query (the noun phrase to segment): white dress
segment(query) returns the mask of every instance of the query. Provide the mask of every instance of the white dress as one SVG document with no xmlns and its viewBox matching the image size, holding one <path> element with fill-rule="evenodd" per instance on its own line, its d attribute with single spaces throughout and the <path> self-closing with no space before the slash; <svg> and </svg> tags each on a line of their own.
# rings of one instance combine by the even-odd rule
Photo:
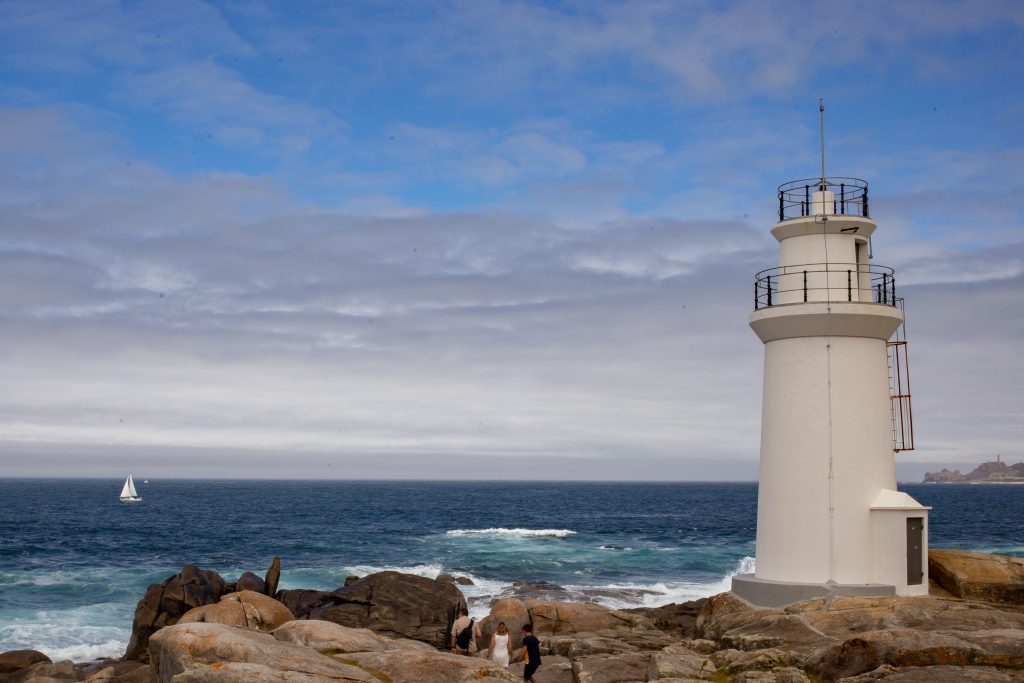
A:
<svg viewBox="0 0 1024 683">
<path fill-rule="evenodd" d="M 491 659 L 505 667 L 509 666 L 508 634 L 503 635 L 499 634 L 494 634 L 494 647 L 492 652 Z"/>
</svg>

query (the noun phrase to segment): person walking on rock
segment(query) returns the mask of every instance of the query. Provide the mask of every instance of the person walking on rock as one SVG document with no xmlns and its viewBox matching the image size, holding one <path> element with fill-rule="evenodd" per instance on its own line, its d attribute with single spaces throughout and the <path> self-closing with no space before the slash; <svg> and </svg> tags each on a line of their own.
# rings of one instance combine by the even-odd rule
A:
<svg viewBox="0 0 1024 683">
<path fill-rule="evenodd" d="M 540 648 L 540 642 L 533 634 L 532 624 L 527 624 L 523 626 L 524 639 L 523 637 L 523 656 L 526 663 L 524 671 L 524 680 L 530 683 L 535 683 L 533 675 L 541 665 Z"/>
<path fill-rule="evenodd" d="M 500 622 L 497 626 L 496 631 L 491 638 L 488 650 L 488 657 L 493 661 L 500 664 L 504 667 L 508 667 L 512 653 L 512 644 L 509 637 L 509 631 L 505 622 Z"/>
<path fill-rule="evenodd" d="M 477 649 L 477 639 L 481 636 L 479 624 L 469 617 L 467 609 L 463 608 L 460 612 L 460 616 L 454 623 L 451 630 L 452 653 L 467 655 L 472 655 L 476 653 Z"/>
</svg>

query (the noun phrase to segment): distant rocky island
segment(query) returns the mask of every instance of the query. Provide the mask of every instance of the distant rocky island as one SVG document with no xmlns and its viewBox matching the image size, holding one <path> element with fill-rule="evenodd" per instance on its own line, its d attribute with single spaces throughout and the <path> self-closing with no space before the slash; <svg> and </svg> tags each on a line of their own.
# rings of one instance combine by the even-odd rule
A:
<svg viewBox="0 0 1024 683">
<path fill-rule="evenodd" d="M 967 474 L 961 474 L 959 470 L 949 470 L 944 468 L 940 471 L 926 473 L 922 483 L 945 483 L 1024 484 L 1024 462 L 1008 465 L 997 455 L 997 460 L 983 463 Z"/>
</svg>

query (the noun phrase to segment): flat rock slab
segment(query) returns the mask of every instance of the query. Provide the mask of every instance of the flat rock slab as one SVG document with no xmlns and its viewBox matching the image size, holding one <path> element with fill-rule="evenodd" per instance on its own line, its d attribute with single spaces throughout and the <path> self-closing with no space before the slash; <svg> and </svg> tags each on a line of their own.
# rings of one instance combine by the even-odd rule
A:
<svg viewBox="0 0 1024 683">
<path fill-rule="evenodd" d="M 811 600 L 793 604 L 785 608 L 786 613 L 799 617 L 811 627 L 832 638 L 841 639 L 860 632 L 888 629 L 936 630 L 940 629 L 969 630 L 1024 629 L 1024 611 L 1002 608 L 998 606 L 952 598 L 922 596 L 877 598 L 849 597 Z"/>
<path fill-rule="evenodd" d="M 761 613 L 754 616 L 749 622 L 735 617 L 727 631 L 720 636 L 719 641 L 723 647 L 744 650 L 754 650 L 778 647 L 788 647 L 817 645 L 830 640 L 830 636 L 821 629 L 816 627 L 801 615 L 781 614 L 765 614 Z"/>
<path fill-rule="evenodd" d="M 628 652 L 635 652 L 640 649 L 621 640 L 621 639 L 591 635 L 582 633 L 566 636 L 548 636 L 542 641 L 547 650 L 554 654 L 573 659 L 591 655 L 618 654 Z"/>
<path fill-rule="evenodd" d="M 341 654 L 360 652 L 381 652 L 398 649 L 436 651 L 429 646 L 418 641 L 390 639 L 380 635 L 368 629 L 346 627 L 330 622 L 318 620 L 294 620 L 286 623 L 273 631 L 272 635 L 278 640 L 311 648 L 323 654 L 331 656 Z"/>
<path fill-rule="evenodd" d="M 697 621 L 697 632 L 701 637 L 718 641 L 723 648 L 742 650 L 755 650 L 779 647 L 808 649 L 832 642 L 835 638 L 814 624 L 802 613 L 791 613 L 780 608 L 758 608 L 729 593 L 712 596 L 705 604 Z M 827 611 L 828 605 L 815 602 L 812 608 Z"/>
<path fill-rule="evenodd" d="M 714 680 L 717 672 L 715 664 L 707 657 L 681 647 L 670 647 L 660 652 L 654 653 L 650 660 L 647 673 L 647 680 L 658 680 L 668 678 L 686 678 L 708 680 Z"/>
<path fill-rule="evenodd" d="M 150 683 L 152 679 L 152 670 L 150 666 L 131 660 L 126 660 L 97 670 L 85 679 L 86 683 Z"/>
<path fill-rule="evenodd" d="M 1022 679 L 1018 672 L 1003 671 L 993 668 L 985 667 L 930 666 L 901 669 L 889 667 L 854 677 L 840 678 L 836 683 L 873 683 L 878 680 L 887 683 L 1019 683 Z"/>
<path fill-rule="evenodd" d="M 197 665 L 174 676 L 173 683 L 327 683 L 344 683 L 367 682 L 380 683 L 379 679 L 367 674 L 366 678 L 337 677 L 289 670 L 283 671 L 273 666 L 240 662 Z M 157 678 L 162 683 L 173 679 Z"/>
<path fill-rule="evenodd" d="M 784 675 L 779 670 L 797 666 L 828 681 L 847 677 L 851 683 L 866 683 L 898 676 L 911 680 L 912 671 L 933 671 L 935 676 L 951 676 L 950 671 L 965 672 L 959 680 L 974 680 L 966 676 L 1003 680 L 1002 675 L 1024 682 L 1024 609 L 984 602 L 930 596 L 912 597 L 828 597 L 811 599 L 776 609 L 757 607 L 729 593 L 710 597 L 698 618 L 697 629 L 701 636 L 715 640 L 722 649 L 710 655 L 721 671 L 745 679 L 772 680 L 759 674 Z M 931 683 L 941 679 L 926 679 Z"/>
<path fill-rule="evenodd" d="M 336 661 L 307 647 L 280 641 L 268 634 L 226 625 L 209 623 L 189 623 L 165 627 L 150 637 L 149 646 L 150 663 L 153 669 L 153 680 L 159 683 L 177 683 L 207 681 L 261 683 L 265 681 L 335 681 L 341 683 L 380 683 L 380 679 L 361 668 Z"/>
<path fill-rule="evenodd" d="M 334 656 L 338 661 L 357 666 L 376 675 L 374 683 L 389 680 L 393 683 L 521 683 L 522 679 L 507 669 L 487 659 L 456 655 L 435 651 L 392 650 L 384 652 L 358 653 Z M 387 678 L 380 678 L 382 674 Z"/>
<path fill-rule="evenodd" d="M 930 549 L 928 554 L 929 564 L 929 576 L 943 588 L 960 598 L 1019 605 L 1024 605 L 1024 558 L 1013 557 L 959 550 L 939 549 Z"/>
<path fill-rule="evenodd" d="M 768 671 L 751 671 L 743 672 L 737 675 L 732 679 L 733 683 L 810 683 L 810 680 L 804 672 L 794 667 L 786 667 Z"/>
<path fill-rule="evenodd" d="M 798 663 L 798 656 L 791 651 L 775 648 L 752 651 L 744 651 L 733 649 L 719 650 L 709 656 L 717 667 L 733 672 L 737 672 L 753 670 L 770 670 L 780 667 L 792 666 Z"/>
<path fill-rule="evenodd" d="M 642 653 L 638 652 L 615 655 L 599 655 L 580 658 L 573 661 L 573 669 L 577 683 L 619 683 L 625 681 L 645 681 L 648 677 L 648 670 L 653 656 L 649 653 Z"/>
<path fill-rule="evenodd" d="M 611 609 L 596 604 L 556 602 L 533 600 L 523 601 L 529 612 L 535 635 L 558 635 L 607 630 L 617 631 L 642 630 L 656 631 L 652 622 L 644 616 Z"/>
<path fill-rule="evenodd" d="M 536 683 L 576 683 L 571 660 L 565 657 L 554 655 L 544 655 L 542 659 L 542 665 L 533 676 Z M 519 662 L 510 665 L 509 669 L 521 682 L 525 667 L 525 663 Z"/>
<path fill-rule="evenodd" d="M 897 667 L 964 666 L 1003 666 L 1015 668 L 1024 667 L 1024 632 L 964 633 L 943 631 L 929 632 L 910 630 L 887 630 L 862 633 L 825 648 L 805 663 L 806 669 L 829 679 L 853 676 L 872 671 L 885 664 Z"/>
</svg>

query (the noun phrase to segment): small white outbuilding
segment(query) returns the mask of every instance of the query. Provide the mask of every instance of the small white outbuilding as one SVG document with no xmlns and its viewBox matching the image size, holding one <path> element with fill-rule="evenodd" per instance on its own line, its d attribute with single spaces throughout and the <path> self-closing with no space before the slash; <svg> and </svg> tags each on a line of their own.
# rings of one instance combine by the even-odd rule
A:
<svg viewBox="0 0 1024 683">
<path fill-rule="evenodd" d="M 771 230 L 780 245 L 779 266 L 757 274 L 750 325 L 764 344 L 764 374 L 755 573 L 733 577 L 732 591 L 757 605 L 779 606 L 819 595 L 925 595 L 928 591 L 927 560 L 928 509 L 896 488 L 894 451 L 907 448 L 909 395 L 899 387 L 905 368 L 893 338 L 903 321 L 902 299 L 897 299 L 893 269 L 871 264 L 871 238 L 878 226 L 869 216 L 868 183 L 854 178 L 820 178 L 789 182 L 779 188 L 779 221 Z"/>
</svg>

